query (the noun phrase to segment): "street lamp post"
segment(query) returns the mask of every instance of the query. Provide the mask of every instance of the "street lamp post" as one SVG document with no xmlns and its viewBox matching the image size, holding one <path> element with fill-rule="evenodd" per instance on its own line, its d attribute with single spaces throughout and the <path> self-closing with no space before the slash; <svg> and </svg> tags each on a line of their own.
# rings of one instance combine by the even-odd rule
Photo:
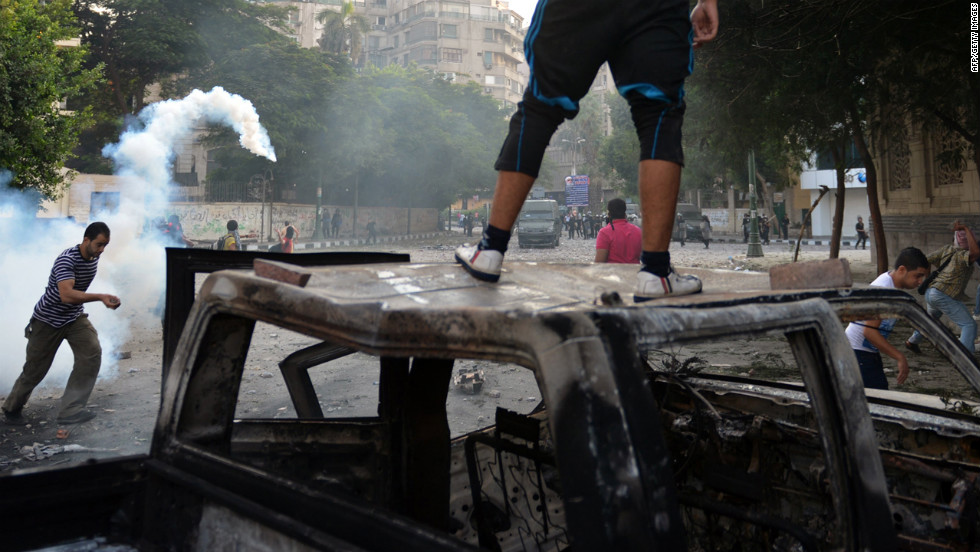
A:
<svg viewBox="0 0 980 552">
<path fill-rule="evenodd" d="M 757 201 L 755 187 L 754 183 L 756 170 L 754 155 L 754 151 L 750 150 L 748 158 L 749 182 L 750 204 L 750 230 L 748 246 L 746 257 L 760 257 L 764 256 L 760 240 L 757 212 Z"/>
<path fill-rule="evenodd" d="M 578 137 L 573 141 L 565 139 L 560 140 L 565 143 L 573 143 L 572 167 L 571 171 L 571 175 L 574 176 L 577 174 L 577 160 L 578 152 L 579 148 L 582 143 L 586 142 L 586 139 L 582 137 Z"/>
<path fill-rule="evenodd" d="M 274 197 L 275 188 L 274 183 L 274 176 L 271 168 L 265 170 L 263 174 L 266 178 L 265 180 L 269 186 L 269 230 L 268 241 L 279 241 L 279 237 L 277 233 L 273 236 L 273 230 L 274 224 L 273 219 Z"/>
</svg>

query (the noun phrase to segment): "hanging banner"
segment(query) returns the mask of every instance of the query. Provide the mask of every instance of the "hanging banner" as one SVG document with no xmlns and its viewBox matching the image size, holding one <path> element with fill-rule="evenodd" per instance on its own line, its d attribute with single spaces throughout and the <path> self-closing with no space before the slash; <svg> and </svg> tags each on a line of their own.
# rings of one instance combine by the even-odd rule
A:
<svg viewBox="0 0 980 552">
<path fill-rule="evenodd" d="M 567 207 L 584 207 L 589 205 L 589 177 L 586 175 L 573 175 L 565 178 L 565 198 Z"/>
</svg>

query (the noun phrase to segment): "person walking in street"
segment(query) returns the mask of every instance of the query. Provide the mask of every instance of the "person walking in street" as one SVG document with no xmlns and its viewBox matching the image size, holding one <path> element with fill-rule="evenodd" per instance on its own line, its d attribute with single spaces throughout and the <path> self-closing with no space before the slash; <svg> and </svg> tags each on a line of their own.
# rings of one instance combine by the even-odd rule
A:
<svg viewBox="0 0 980 552">
<path fill-rule="evenodd" d="M 599 263 L 613 263 L 634 264 L 639 263 L 642 250 L 642 231 L 637 227 L 626 220 L 626 202 L 622 199 L 616 198 L 609 201 L 607 205 L 610 222 L 599 230 L 596 241 L 596 251 L 594 262 Z"/>
<path fill-rule="evenodd" d="M 898 319 L 876 320 L 853 321 L 845 328 L 845 333 L 857 358 L 865 388 L 888 389 L 888 384 L 884 371 L 881 353 L 885 354 L 896 361 L 898 370 L 897 382 L 900 386 L 907 380 L 910 370 L 907 357 L 887 340 Z M 914 289 L 919 287 L 928 273 L 930 264 L 923 252 L 917 248 L 911 247 L 902 250 L 896 259 L 893 270 L 879 275 L 869 286 L 874 287 L 900 289 Z"/>
<path fill-rule="evenodd" d="M 285 221 L 285 227 L 279 232 L 280 234 L 281 252 L 286 253 L 293 253 L 294 249 L 294 240 L 298 238 L 299 236 L 298 232 L 293 225 L 291 225 L 289 221 Z"/>
<path fill-rule="evenodd" d="M 863 221 L 862 217 L 858 215 L 857 220 L 855 227 L 857 238 L 855 245 L 856 250 L 860 244 L 861 249 L 865 249 L 865 246 L 867 242 L 867 235 Z"/>
<path fill-rule="evenodd" d="M 759 228 L 760 236 L 761 241 L 762 245 L 769 245 L 770 241 L 769 237 L 770 229 L 767 217 L 763 215 L 759 215 L 757 219 Z"/>
<path fill-rule="evenodd" d="M 366 229 L 368 233 L 368 239 L 372 244 L 376 244 L 377 242 L 376 222 L 374 220 L 370 220 L 368 224 L 366 225 Z"/>
<path fill-rule="evenodd" d="M 232 219 L 227 222 L 226 225 L 227 233 L 218 240 L 216 244 L 216 249 L 227 251 L 236 251 L 243 250 L 240 237 L 238 231 L 238 224 L 236 220 Z"/>
<path fill-rule="evenodd" d="M 87 293 L 88 289 L 97 272 L 99 258 L 110 241 L 110 230 L 104 222 L 94 222 L 85 229 L 82 243 L 63 251 L 55 260 L 43 295 L 37 303 L 24 333 L 27 340 L 26 358 L 21 375 L 17 379 L 2 406 L 5 423 L 22 426 L 28 422 L 22 411 L 35 388 L 48 373 L 58 349 L 63 341 L 68 341 L 74 356 L 74 364 L 63 394 L 57 422 L 63 424 L 75 424 L 91 420 L 97 414 L 85 408 L 96 382 L 101 365 L 102 351 L 97 332 L 84 311 L 84 304 L 97 301 L 113 311 L 121 305 L 119 297 L 104 293 Z"/>
<path fill-rule="evenodd" d="M 678 238 L 682 247 L 685 246 L 686 239 L 687 235 L 687 225 L 685 219 L 681 213 L 676 213 L 676 227 Z"/>
<path fill-rule="evenodd" d="M 714 38 L 718 28 L 717 0 L 699 0 L 689 16 L 687 0 L 669 0 L 653 3 L 642 0 L 553 0 L 539 4 L 526 36 L 524 53 L 530 68 L 529 81 L 495 165 L 498 174 L 489 224 L 479 244 L 462 246 L 455 251 L 455 258 L 473 277 L 490 282 L 498 282 L 512 227 L 539 171 L 543 154 L 559 124 L 578 115 L 579 101 L 588 91 L 600 66 L 608 61 L 618 88 L 629 103 L 640 143 L 639 184 L 643 224 L 643 250 L 633 300 L 644 301 L 668 295 L 682 295 L 701 292 L 701 281 L 694 276 L 678 274 L 671 265 L 669 247 L 679 189 L 683 156 L 680 137 L 684 111 L 683 82 L 691 70 L 692 49 Z"/>
<path fill-rule="evenodd" d="M 785 239 L 788 237 L 784 234 L 780 237 L 780 228 L 778 216 L 774 213 L 768 220 L 768 224 L 771 230 L 771 233 L 775 236 L 776 240 L 780 238 Z"/>
<path fill-rule="evenodd" d="M 708 249 L 711 238 L 711 228 L 710 221 L 707 215 L 702 215 L 702 219 L 699 225 L 700 227 L 701 237 L 705 247 L 705 249 Z"/>
<path fill-rule="evenodd" d="M 194 242 L 186 237 L 180 222 L 179 215 L 172 214 L 168 217 L 164 232 L 165 236 L 165 242 L 168 247 L 186 248 L 194 246 Z"/>
<path fill-rule="evenodd" d="M 744 243 L 748 243 L 751 221 L 749 213 L 743 213 L 742 226 Z"/>
<path fill-rule="evenodd" d="M 784 239 L 789 239 L 788 231 L 789 227 L 789 221 L 788 217 L 784 214 L 782 218 L 780 219 L 779 223 L 782 235 Z"/>
<path fill-rule="evenodd" d="M 974 352 L 977 327 L 977 321 L 973 319 L 969 310 L 960 299 L 972 274 L 972 266 L 980 257 L 980 248 L 971 229 L 957 221 L 953 224 L 954 234 L 954 244 L 947 245 L 932 253 L 926 258 L 934 266 L 938 266 L 938 274 L 925 292 L 927 312 L 938 320 L 944 313 L 961 329 L 960 341 L 970 353 Z M 916 330 L 906 342 L 906 347 L 916 353 L 922 353 L 919 344 L 923 338 L 922 334 Z"/>
<path fill-rule="evenodd" d="M 331 237 L 338 237 L 339 233 L 342 223 L 342 216 L 340 212 L 339 208 L 335 208 L 331 221 Z"/>
</svg>

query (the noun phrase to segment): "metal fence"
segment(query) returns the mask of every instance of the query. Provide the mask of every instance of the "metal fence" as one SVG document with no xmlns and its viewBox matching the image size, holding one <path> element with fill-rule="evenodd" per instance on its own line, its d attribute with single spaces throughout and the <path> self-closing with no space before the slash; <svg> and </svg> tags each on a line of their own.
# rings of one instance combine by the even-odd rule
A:
<svg viewBox="0 0 980 552">
<path fill-rule="evenodd" d="M 170 201 L 180 202 L 233 203 L 263 203 L 263 181 L 257 180 L 250 182 L 229 181 L 205 182 L 198 186 L 176 186 L 170 188 L 169 195 Z M 267 185 L 265 190 L 266 196 L 265 201 L 311 204 L 316 204 L 315 190 L 282 185 L 272 186 Z"/>
</svg>

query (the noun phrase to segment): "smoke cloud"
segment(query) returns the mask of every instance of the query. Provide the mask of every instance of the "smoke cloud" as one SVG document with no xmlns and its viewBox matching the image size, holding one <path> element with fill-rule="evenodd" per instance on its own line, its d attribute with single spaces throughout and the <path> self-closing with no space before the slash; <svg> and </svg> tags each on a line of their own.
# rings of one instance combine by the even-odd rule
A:
<svg viewBox="0 0 980 552">
<path fill-rule="evenodd" d="M 88 290 L 93 293 L 108 293 L 119 296 L 123 305 L 113 312 L 98 302 L 85 304 L 85 311 L 98 331 L 103 350 L 103 359 L 100 380 L 117 376 L 117 355 L 128 342 L 133 327 L 145 327 L 160 333 L 165 275 L 165 247 L 147 221 L 170 214 L 168 198 L 175 144 L 190 135 L 199 121 L 227 125 L 239 133 L 241 147 L 275 162 L 275 152 L 251 102 L 218 86 L 207 93 L 196 89 L 185 98 L 151 104 L 138 115 L 139 124 L 122 134 L 118 143 L 106 146 L 102 153 L 115 161 L 117 175 L 121 181 L 119 205 L 99 211 L 94 203 L 86 224 L 63 218 L 38 218 L 39 194 L 34 190 L 24 191 L 8 188 L 13 175 L 0 168 L 0 237 L 7 245 L 0 254 L 0 273 L 5 274 L 5 290 L 0 296 L 0 343 L 7 359 L 0 366 L 0 397 L 5 397 L 24 365 L 26 341 L 23 332 L 32 315 L 34 306 L 44 291 L 56 255 L 82 241 L 85 225 L 95 221 L 105 221 L 111 229 L 111 241 L 100 261 L 98 273 Z M 34 395 L 60 394 L 72 368 L 73 357 L 67 344 L 63 344 L 47 377 Z M 71 197 L 90 197 L 95 184 L 82 178 L 74 180 Z M 138 343 L 130 347 L 146 347 Z"/>
</svg>

